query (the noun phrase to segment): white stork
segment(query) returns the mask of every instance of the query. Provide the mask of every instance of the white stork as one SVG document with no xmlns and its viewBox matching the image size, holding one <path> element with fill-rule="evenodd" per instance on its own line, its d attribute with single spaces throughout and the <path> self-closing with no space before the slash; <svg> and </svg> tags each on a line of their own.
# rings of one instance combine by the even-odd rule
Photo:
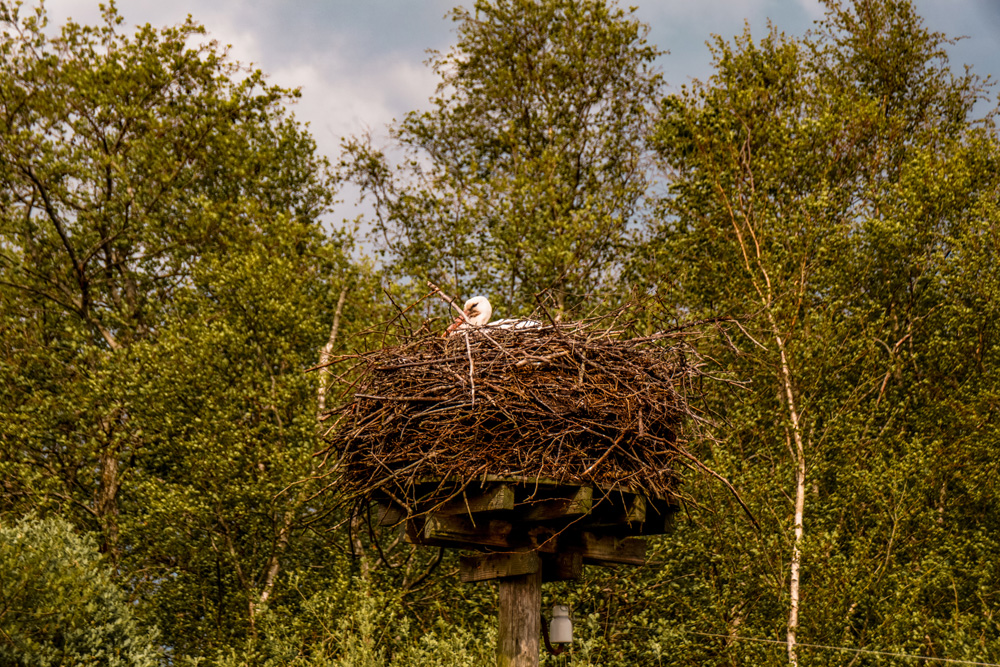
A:
<svg viewBox="0 0 1000 667">
<path fill-rule="evenodd" d="M 504 319 L 493 322 L 489 321 L 493 311 L 489 300 L 484 296 L 476 296 L 465 302 L 463 310 L 465 318 L 458 318 L 447 328 L 446 336 L 456 331 L 472 327 L 488 326 L 503 329 L 520 329 L 540 327 L 541 323 L 533 320 L 523 319 Z"/>
</svg>

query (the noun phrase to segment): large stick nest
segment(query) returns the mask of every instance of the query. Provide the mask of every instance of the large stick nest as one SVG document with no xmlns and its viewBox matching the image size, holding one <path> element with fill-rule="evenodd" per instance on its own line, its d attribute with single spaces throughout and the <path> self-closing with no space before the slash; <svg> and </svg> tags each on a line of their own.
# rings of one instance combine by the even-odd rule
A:
<svg viewBox="0 0 1000 667">
<path fill-rule="evenodd" d="M 337 460 L 338 484 L 351 496 L 379 493 L 405 498 L 418 485 L 434 479 L 468 483 L 498 478 L 545 479 L 567 484 L 625 488 L 672 500 L 679 494 L 679 468 L 700 464 L 683 449 L 689 427 L 697 418 L 688 401 L 702 375 L 686 333 L 676 331 L 640 337 L 601 318 L 518 330 L 481 327 L 457 332 L 446 338 L 428 332 L 354 358 L 361 362 L 354 369 L 353 397 L 325 416 L 336 420 L 327 432 L 329 460 Z"/>
</svg>

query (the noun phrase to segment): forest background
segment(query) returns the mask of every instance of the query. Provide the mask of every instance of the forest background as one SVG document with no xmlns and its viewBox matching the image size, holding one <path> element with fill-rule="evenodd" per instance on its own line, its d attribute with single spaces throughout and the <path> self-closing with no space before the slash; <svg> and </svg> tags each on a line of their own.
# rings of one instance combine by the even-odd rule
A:
<svg viewBox="0 0 1000 667">
<path fill-rule="evenodd" d="M 673 534 L 655 539 L 651 565 L 634 569 L 590 569 L 582 582 L 547 587 L 544 602 L 569 601 L 577 618 L 573 665 L 896 664 L 901 658 L 810 648 L 815 645 L 999 663 L 998 362 L 998 145 L 989 83 L 948 63 L 949 38 L 926 27 L 907 0 L 828 1 L 826 17 L 802 37 L 770 32 L 714 40 L 714 75 L 668 95 L 635 12 L 601 0 L 496 0 L 454 11 L 456 47 L 430 58 L 441 84 L 427 112 L 412 112 L 394 127 L 389 150 L 358 135 L 330 162 L 285 107 L 295 95 L 229 59 L 196 23 L 126 32 L 113 5 L 101 25 L 46 28 L 42 9 L 3 4 L 0 79 L 0 657 L 9 664 L 477 665 L 492 660 L 495 589 L 457 584 L 455 555 L 411 548 L 391 534 L 360 532 L 351 540 L 317 463 L 319 390 L 339 394 L 334 376 L 304 373 L 324 351 L 357 352 L 360 332 L 387 318 L 431 278 L 459 295 L 488 294 L 499 313 L 528 313 L 543 294 L 565 318 L 634 301 L 649 325 L 715 317 L 740 318 L 747 335 L 701 343 L 720 374 L 748 383 L 745 392 L 707 383 L 705 402 L 721 426 L 696 452 L 737 487 L 761 525 L 756 531 L 717 483 L 691 475 L 685 489 L 692 497 Z M 326 218 L 339 190 L 351 186 L 371 204 L 363 229 Z"/>
</svg>

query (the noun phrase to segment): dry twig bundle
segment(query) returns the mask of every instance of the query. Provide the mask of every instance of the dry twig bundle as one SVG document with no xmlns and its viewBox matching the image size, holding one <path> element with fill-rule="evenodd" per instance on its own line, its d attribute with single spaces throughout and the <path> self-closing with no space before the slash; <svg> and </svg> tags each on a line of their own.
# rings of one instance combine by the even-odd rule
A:
<svg viewBox="0 0 1000 667">
<path fill-rule="evenodd" d="M 496 478 L 546 479 L 569 485 L 596 485 L 606 489 L 626 488 L 666 499 L 677 498 L 680 466 L 701 466 L 683 447 L 686 424 L 695 416 L 687 400 L 701 374 L 684 332 L 630 338 L 609 320 L 598 319 L 516 330 L 485 327 L 462 330 L 447 338 L 432 334 L 405 339 L 399 344 L 359 356 L 353 399 L 326 415 L 337 420 L 327 432 L 330 447 L 323 453 L 339 462 L 337 474 L 342 490 L 355 497 L 381 493 L 404 501 L 417 486 L 431 480 L 447 480 L 461 485 Z"/>
</svg>

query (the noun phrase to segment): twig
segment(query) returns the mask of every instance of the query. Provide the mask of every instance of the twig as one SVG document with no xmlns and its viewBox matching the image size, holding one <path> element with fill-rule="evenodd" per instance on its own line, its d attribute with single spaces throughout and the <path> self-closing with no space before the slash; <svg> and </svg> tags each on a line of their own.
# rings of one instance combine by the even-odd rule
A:
<svg viewBox="0 0 1000 667">
<path fill-rule="evenodd" d="M 471 324 L 468 319 L 464 311 L 455 303 L 455 299 L 444 293 L 439 287 L 428 281 L 428 285 L 434 289 L 429 296 L 437 293 L 442 299 L 458 312 L 461 318 L 467 323 Z"/>
<path fill-rule="evenodd" d="M 474 367 L 474 363 L 471 350 L 468 332 L 464 332 L 464 336 L 468 358 L 469 366 L 469 375 L 471 395 L 471 403 L 474 408 L 475 402 L 475 390 Z"/>
</svg>

